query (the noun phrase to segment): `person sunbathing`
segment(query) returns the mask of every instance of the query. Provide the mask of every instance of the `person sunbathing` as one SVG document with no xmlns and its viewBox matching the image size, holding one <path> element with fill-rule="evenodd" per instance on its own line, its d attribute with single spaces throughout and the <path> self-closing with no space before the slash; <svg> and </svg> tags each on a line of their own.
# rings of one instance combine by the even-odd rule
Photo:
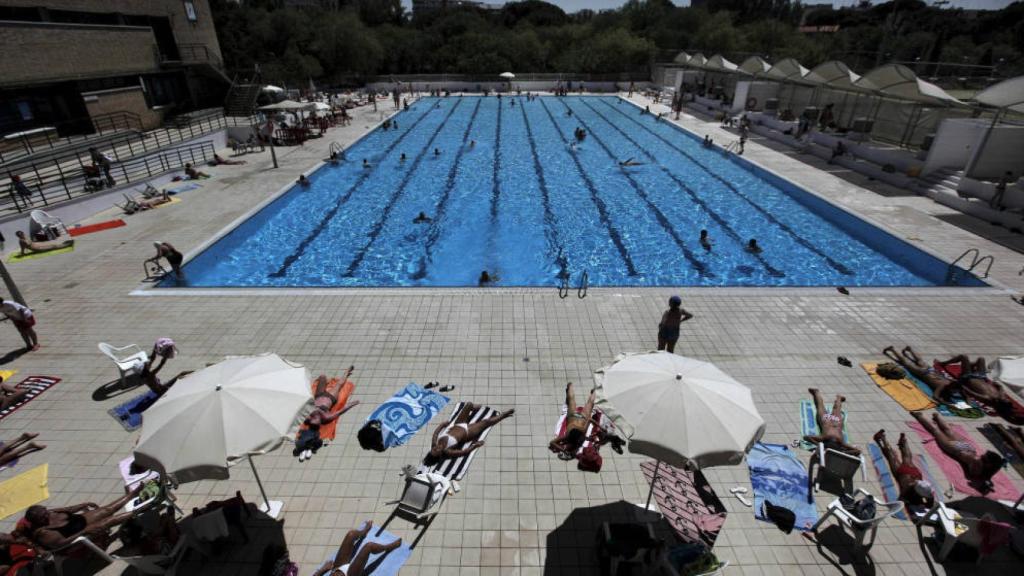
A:
<svg viewBox="0 0 1024 576">
<path fill-rule="evenodd" d="M 445 459 L 461 457 L 484 445 L 484 442 L 477 440 L 487 429 L 514 415 L 514 409 L 508 410 L 496 416 L 470 423 L 471 416 L 482 407 L 471 403 L 466 403 L 463 408 L 451 423 L 445 422 L 437 427 L 430 442 L 432 447 L 425 461 L 426 465 L 432 465 Z M 454 448 L 465 443 L 469 444 L 466 448 L 460 449 Z"/>
<path fill-rule="evenodd" d="M 897 445 L 900 451 L 898 455 L 893 449 L 886 438 L 885 429 L 877 431 L 873 438 L 881 450 L 899 487 L 899 498 L 909 507 L 930 509 L 934 504 L 934 489 L 930 483 L 924 480 L 921 470 L 913 464 L 913 455 L 911 451 L 905 434 L 901 433 Z"/>
<path fill-rule="evenodd" d="M 209 178 L 209 175 L 199 171 L 194 168 L 191 163 L 186 163 L 184 169 L 187 179 L 194 180 Z"/>
<path fill-rule="evenodd" d="M 335 420 L 343 414 L 358 405 L 360 401 L 354 401 L 333 412 L 330 411 L 338 401 L 338 396 L 344 384 L 355 369 L 351 365 L 341 379 L 328 380 L 326 376 L 321 374 L 317 379 L 317 384 L 314 396 L 314 409 L 305 420 L 306 424 L 312 428 L 318 428 Z"/>
<path fill-rule="evenodd" d="M 372 527 L 372 521 L 366 521 L 361 529 L 348 531 L 332 561 L 326 564 L 315 572 L 312 576 L 363 576 L 369 573 L 365 571 L 370 555 L 390 552 L 402 546 L 402 539 L 400 538 L 386 545 L 375 542 L 365 542 L 361 548 L 357 547 L 358 542 L 364 540 Z"/>
<path fill-rule="evenodd" d="M 36 433 L 24 433 L 15 440 L 7 444 L 0 446 L 0 467 L 5 466 L 11 462 L 34 452 L 43 450 L 47 446 L 31 442 L 39 435 Z"/>
<path fill-rule="evenodd" d="M 74 245 L 74 239 L 43 241 L 30 241 L 22 230 L 15 232 L 19 242 L 20 250 L 20 254 L 23 256 L 29 253 L 42 253 L 69 247 Z"/>
<path fill-rule="evenodd" d="M 45 550 L 53 550 L 69 544 L 76 538 L 84 535 L 104 549 L 112 540 L 109 533 L 111 529 L 131 519 L 134 515 L 130 513 L 118 513 L 126 504 L 137 496 L 142 489 L 141 484 L 121 498 L 105 506 L 99 506 L 94 503 L 87 503 L 61 508 L 49 509 L 40 505 L 30 506 L 25 512 L 26 531 L 29 538 L 35 545 Z"/>
<path fill-rule="evenodd" d="M 968 481 L 975 484 L 984 485 L 990 483 L 993 476 L 1003 468 L 1004 459 L 998 454 L 990 450 L 979 456 L 972 444 L 954 433 L 948 426 L 944 419 L 937 413 L 933 413 L 931 422 L 922 412 L 916 411 L 910 413 L 933 437 L 943 452 L 960 464 Z"/>
<path fill-rule="evenodd" d="M 246 164 L 246 161 L 242 160 L 230 160 L 222 158 L 218 154 L 214 154 L 213 158 L 210 162 L 210 166 L 227 165 L 239 165 Z"/>
<path fill-rule="evenodd" d="M 28 395 L 31 391 L 30 390 L 17 388 L 17 386 L 3 381 L 2 377 L 0 377 L 0 410 L 6 410 L 10 407 L 15 405 Z"/>
<path fill-rule="evenodd" d="M 122 209 L 128 214 L 132 214 L 154 208 L 163 204 L 170 203 L 172 200 L 167 190 L 163 190 L 161 194 L 157 196 L 147 198 L 135 199 L 125 195 L 126 202 Z"/>
<path fill-rule="evenodd" d="M 893 346 L 883 349 L 883 354 L 898 364 L 913 375 L 927 384 L 932 390 L 932 397 L 939 402 L 946 402 L 950 400 L 949 396 L 956 390 L 956 383 L 948 378 L 941 372 L 932 366 L 925 365 L 913 349 L 908 345 L 898 354 Z"/>
<path fill-rule="evenodd" d="M 845 396 L 840 395 L 836 396 L 831 412 L 827 412 L 820 390 L 813 388 L 808 388 L 815 403 L 817 413 L 816 417 L 819 430 L 819 435 L 804 435 L 804 440 L 817 444 L 821 444 L 825 447 L 856 456 L 860 454 L 860 449 L 848 444 L 844 440 L 843 432 L 845 424 L 845 416 L 842 411 Z"/>
<path fill-rule="evenodd" d="M 938 363 L 944 367 L 952 365 L 960 365 L 960 374 L 957 379 L 957 383 L 964 394 L 993 408 L 998 415 L 1012 424 L 1020 425 L 1024 424 L 1024 407 L 1010 396 L 1003 386 L 993 381 L 988 377 L 986 363 L 984 357 L 979 357 L 973 362 L 965 355 L 958 355 L 947 361 Z"/>
<path fill-rule="evenodd" d="M 551 441 L 548 446 L 552 451 L 574 457 L 576 453 L 586 440 L 586 432 L 592 421 L 595 398 L 595 391 L 592 389 L 587 401 L 581 411 L 577 409 L 572 382 L 568 382 L 565 391 L 566 396 L 565 401 L 567 410 L 565 432 Z"/>
</svg>

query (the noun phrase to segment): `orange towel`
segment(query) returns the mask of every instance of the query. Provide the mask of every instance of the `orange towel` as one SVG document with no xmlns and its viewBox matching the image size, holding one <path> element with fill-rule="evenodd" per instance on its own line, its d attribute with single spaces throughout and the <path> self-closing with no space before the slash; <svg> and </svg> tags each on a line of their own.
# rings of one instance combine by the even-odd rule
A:
<svg viewBox="0 0 1024 576">
<path fill-rule="evenodd" d="M 355 387 L 354 383 L 349 380 L 342 384 L 337 396 L 338 400 L 330 409 L 331 412 L 335 412 L 341 409 L 345 406 Z M 326 442 L 331 441 L 335 438 L 339 419 L 336 419 L 326 424 L 321 426 L 319 431 L 321 440 Z M 328 383 L 327 389 L 329 390 L 336 386 L 339 381 L 339 378 L 332 378 Z M 318 381 L 314 379 L 311 384 L 311 392 L 315 395 Z M 302 423 L 299 434 L 303 430 L 308 429 L 308 424 Z"/>
</svg>

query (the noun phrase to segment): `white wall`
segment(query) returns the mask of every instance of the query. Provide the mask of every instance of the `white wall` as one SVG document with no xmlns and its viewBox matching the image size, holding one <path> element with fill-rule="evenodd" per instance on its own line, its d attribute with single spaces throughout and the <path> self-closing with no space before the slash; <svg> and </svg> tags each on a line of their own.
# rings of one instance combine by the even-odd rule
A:
<svg viewBox="0 0 1024 576">
<path fill-rule="evenodd" d="M 967 164 L 990 123 L 976 119 L 946 119 L 940 123 L 928 153 L 922 173 L 927 174 L 943 168 L 963 169 Z"/>
</svg>

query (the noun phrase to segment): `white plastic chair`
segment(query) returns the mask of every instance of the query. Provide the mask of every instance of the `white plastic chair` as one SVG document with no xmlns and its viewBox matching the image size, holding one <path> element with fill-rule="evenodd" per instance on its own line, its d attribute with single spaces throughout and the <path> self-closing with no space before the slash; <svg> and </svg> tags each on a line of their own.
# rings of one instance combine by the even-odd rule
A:
<svg viewBox="0 0 1024 576">
<path fill-rule="evenodd" d="M 826 513 L 811 527 L 811 532 L 817 533 L 819 528 L 830 516 L 835 518 L 844 528 L 853 532 L 855 541 L 854 549 L 866 551 L 870 549 L 874 542 L 879 525 L 887 519 L 901 511 L 904 506 L 903 502 L 884 502 L 876 499 L 867 491 L 858 488 L 854 496 L 862 495 L 875 501 L 876 505 L 879 509 L 874 518 L 867 520 L 862 520 L 854 516 L 844 508 L 839 499 L 835 499 L 829 504 Z M 870 532 L 870 539 L 865 547 L 865 538 Z"/>
<path fill-rule="evenodd" d="M 99 350 L 111 359 L 118 366 L 120 382 L 124 384 L 127 378 L 139 375 L 144 366 L 149 361 L 148 354 L 137 345 L 133 344 L 119 348 L 109 344 L 100 342 L 98 345 Z"/>
<path fill-rule="evenodd" d="M 814 454 L 810 460 L 808 470 L 808 476 L 813 483 L 813 492 L 808 492 L 808 501 L 813 501 L 813 493 L 819 492 L 821 475 L 824 473 L 841 481 L 845 494 L 853 494 L 853 479 L 859 468 L 863 482 L 867 481 L 866 471 L 863 456 L 855 456 L 826 447 L 822 443 L 818 443 Z M 814 466 L 818 465 L 818 475 L 814 474 Z"/>
<path fill-rule="evenodd" d="M 964 544 L 978 550 L 977 564 L 980 564 L 984 557 L 980 551 L 982 539 L 978 526 L 981 521 L 995 521 L 993 516 L 986 514 L 980 518 L 963 516 L 959 513 L 948 508 L 943 503 L 939 502 L 926 514 L 926 520 L 930 522 L 935 529 L 936 535 L 942 533 L 941 545 L 937 555 L 937 561 L 944 562 L 957 543 Z"/>
<path fill-rule="evenodd" d="M 68 230 L 63 222 L 60 218 L 52 216 L 42 210 L 36 210 L 30 211 L 30 218 L 29 227 L 30 237 L 35 237 L 37 232 L 41 231 L 45 233 L 47 238 L 52 240 L 60 236 L 62 232 L 68 235 Z"/>
</svg>

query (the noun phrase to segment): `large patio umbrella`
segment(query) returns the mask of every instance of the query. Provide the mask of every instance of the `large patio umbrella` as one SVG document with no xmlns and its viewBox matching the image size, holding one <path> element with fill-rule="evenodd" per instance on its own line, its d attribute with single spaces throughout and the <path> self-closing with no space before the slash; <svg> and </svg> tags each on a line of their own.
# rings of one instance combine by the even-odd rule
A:
<svg viewBox="0 0 1024 576">
<path fill-rule="evenodd" d="M 312 400 L 307 370 L 300 365 L 289 363 L 275 354 L 265 355 L 227 359 L 183 378 L 145 412 L 141 436 L 134 452 L 137 464 L 172 477 L 175 482 L 182 483 L 205 479 L 225 479 L 229 477 L 229 467 L 244 459 L 248 459 L 270 516 L 276 517 L 283 503 L 268 500 L 251 457 L 270 452 L 291 436 Z"/>
<path fill-rule="evenodd" d="M 647 352 L 619 356 L 613 364 L 595 372 L 597 396 L 596 404 L 627 437 L 629 452 L 650 456 L 658 461 L 655 478 L 662 461 L 677 467 L 692 468 L 738 464 L 765 432 L 765 424 L 754 404 L 750 390 L 710 363 L 665 352 Z"/>
<path fill-rule="evenodd" d="M 511 79 L 515 78 L 515 74 L 511 72 L 504 72 L 499 75 L 499 76 L 503 78 L 511 80 Z"/>
<path fill-rule="evenodd" d="M 312 108 L 313 104 L 309 102 L 298 102 L 286 99 L 280 102 L 260 107 L 259 110 L 278 111 L 297 111 L 308 110 Z"/>
</svg>

